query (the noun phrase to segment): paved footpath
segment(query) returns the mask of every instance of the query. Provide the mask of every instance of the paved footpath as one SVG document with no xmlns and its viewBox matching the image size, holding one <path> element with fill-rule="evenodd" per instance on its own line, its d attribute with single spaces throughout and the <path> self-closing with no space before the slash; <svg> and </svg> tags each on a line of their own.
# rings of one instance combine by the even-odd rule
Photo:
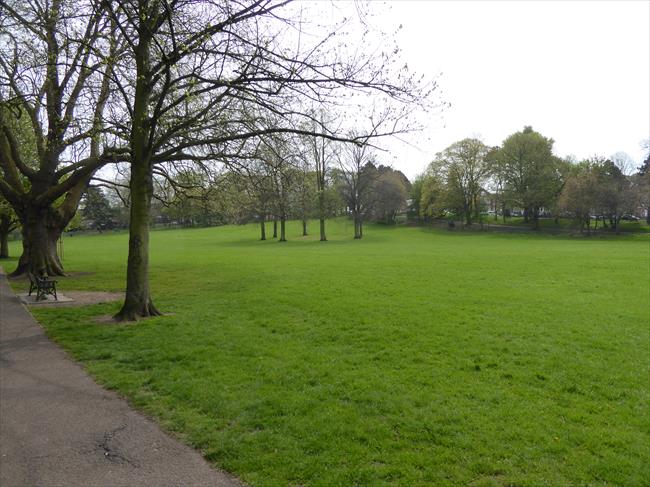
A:
<svg viewBox="0 0 650 487">
<path fill-rule="evenodd" d="M 228 487 L 241 485 L 234 477 L 210 467 L 200 454 L 168 436 L 151 420 L 132 410 L 123 399 L 99 386 L 57 346 L 48 339 L 40 326 L 26 310 L 9 288 L 6 278 L 0 268 L 0 486 L 5 487 L 55 487 L 220 486 Z"/>
</svg>

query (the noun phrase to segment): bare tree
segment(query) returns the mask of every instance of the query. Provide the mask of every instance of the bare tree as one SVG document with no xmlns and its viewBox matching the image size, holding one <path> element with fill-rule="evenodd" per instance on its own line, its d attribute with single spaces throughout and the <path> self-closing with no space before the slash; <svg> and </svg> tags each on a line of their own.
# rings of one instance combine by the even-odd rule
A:
<svg viewBox="0 0 650 487">
<path fill-rule="evenodd" d="M 108 3 L 110 14 L 129 50 L 116 69 L 115 87 L 122 96 L 124 123 L 119 127 L 130 145 L 131 179 L 130 185 L 131 211 L 126 300 L 116 319 L 127 320 L 159 314 L 151 300 L 148 275 L 149 216 L 151 205 L 154 167 L 182 161 L 204 162 L 217 160 L 232 161 L 251 153 L 254 140 L 266 135 L 288 133 L 311 135 L 339 140 L 349 138 L 338 136 L 325 128 L 317 133 L 299 128 L 313 118 L 302 108 L 301 99 L 320 104 L 338 102 L 341 90 L 356 90 L 359 94 L 378 93 L 410 109 L 426 98 L 430 90 L 405 73 L 394 84 L 385 75 L 395 71 L 391 65 L 395 60 L 386 55 L 375 57 L 359 53 L 349 56 L 336 49 L 336 28 L 315 43 L 300 36 L 304 24 L 290 17 L 296 12 L 286 1 L 148 0 L 115 0 Z M 394 111 L 393 124 L 385 126 L 374 135 L 398 132 L 408 109 Z M 278 123 L 270 128 L 266 122 L 272 118 Z"/>
<path fill-rule="evenodd" d="M 303 164 L 307 167 L 313 167 L 315 178 L 317 197 L 317 209 L 319 221 L 319 227 L 320 241 L 327 241 L 326 232 L 326 220 L 328 213 L 327 195 L 326 193 L 330 167 L 334 153 L 331 140 L 323 137 L 307 136 L 303 136 L 302 139 L 304 146 L 302 153 Z M 321 111 L 319 123 L 312 123 L 313 130 L 316 132 L 321 128 L 325 126 L 324 119 L 324 115 Z"/>
<path fill-rule="evenodd" d="M 49 2 L 25 2 L 18 0 L 0 0 L 0 83 L 0 193 L 13 207 L 22 225 L 23 251 L 13 276 L 31 270 L 63 275 L 63 267 L 57 254 L 56 243 L 67 224 L 73 218 L 82 195 L 94 173 L 106 163 L 127 156 L 124 150 L 102 146 L 104 111 L 109 95 L 109 79 L 120 46 L 113 40 L 114 24 L 104 16 L 103 2 L 96 0 L 53 0 Z"/>
<path fill-rule="evenodd" d="M 361 239 L 363 235 L 363 222 L 372 201 L 373 184 L 378 175 L 375 164 L 375 155 L 367 140 L 360 144 L 344 144 L 337 155 L 339 184 L 340 190 L 351 214 L 354 222 L 354 239 Z"/>
<path fill-rule="evenodd" d="M 262 136 L 259 151 L 260 157 L 263 161 L 267 169 L 273 189 L 273 197 L 272 204 L 274 220 L 274 238 L 277 238 L 277 228 L 276 223 L 279 219 L 280 225 L 280 242 L 286 242 L 286 221 L 289 215 L 290 195 L 290 190 L 295 178 L 297 169 L 294 165 L 295 154 L 291 150 L 290 145 L 286 137 L 279 134 Z"/>
</svg>

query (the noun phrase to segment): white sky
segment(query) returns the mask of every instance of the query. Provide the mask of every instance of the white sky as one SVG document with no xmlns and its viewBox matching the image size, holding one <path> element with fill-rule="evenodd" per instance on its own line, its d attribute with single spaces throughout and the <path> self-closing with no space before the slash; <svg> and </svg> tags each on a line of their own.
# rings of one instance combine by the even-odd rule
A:
<svg viewBox="0 0 650 487">
<path fill-rule="evenodd" d="M 560 156 L 573 155 L 579 159 L 597 155 L 609 156 L 619 151 L 627 152 L 637 164 L 643 159 L 640 141 L 650 138 L 650 2 L 646 1 L 392 1 L 371 6 L 378 11 L 375 22 L 391 33 L 400 23 L 404 25 L 397 37 L 404 60 L 415 71 L 431 77 L 443 72 L 438 79 L 441 99 L 452 104 L 443 113 L 431 114 L 428 130 L 408 138 L 415 147 L 396 142 L 386 143 L 391 153 L 380 155 L 380 161 L 401 170 L 410 178 L 422 172 L 437 152 L 456 141 L 469 136 L 480 136 L 487 145 L 498 145 L 509 135 L 528 125 L 556 141 L 555 153 Z"/>
</svg>

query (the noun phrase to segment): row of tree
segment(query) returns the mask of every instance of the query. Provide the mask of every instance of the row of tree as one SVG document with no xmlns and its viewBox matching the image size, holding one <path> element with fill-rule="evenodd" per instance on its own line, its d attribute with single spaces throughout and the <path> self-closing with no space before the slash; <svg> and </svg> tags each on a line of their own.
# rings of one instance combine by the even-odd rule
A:
<svg viewBox="0 0 650 487">
<path fill-rule="evenodd" d="M 301 220 L 303 235 L 308 234 L 307 221 L 314 218 L 319 219 L 320 240 L 326 241 L 326 218 L 348 214 L 355 218 L 355 237 L 362 238 L 362 223 L 367 220 L 389 224 L 394 223 L 398 214 L 406 211 L 411 183 L 403 173 L 376 163 L 373 151 L 367 147 L 363 151 L 370 156 L 356 159 L 351 158 L 358 152 L 333 143 L 320 143 L 321 154 L 325 154 L 333 166 L 321 163 L 318 168 L 304 146 L 294 153 L 267 153 L 268 157 L 246 165 L 246 172 L 228 170 L 218 174 L 211 174 L 191 169 L 177 175 L 173 183 L 163 178 L 155 178 L 151 218 L 153 223 L 193 227 L 257 221 L 260 225 L 261 239 L 266 240 L 266 221 L 273 221 L 273 237 L 279 236 L 280 241 L 286 241 L 285 223 L 287 219 Z M 111 180 L 106 193 L 98 186 L 90 186 L 81 202 L 81 217 L 72 221 L 73 228 L 88 228 L 100 231 L 127 226 L 128 214 L 125 210 L 129 205 L 128 187 Z"/>
<path fill-rule="evenodd" d="M 425 172 L 415 180 L 412 193 L 413 209 L 418 216 L 426 218 L 439 218 L 451 215 L 462 218 L 468 226 L 477 221 L 486 207 L 492 210 L 496 218 L 498 213 L 504 217 L 513 211 L 521 211 L 525 221 L 537 226 L 541 215 L 560 217 L 573 217 L 589 230 L 590 221 L 596 217 L 616 230 L 622 217 L 627 214 L 648 213 L 650 186 L 647 159 L 637 174 L 627 174 L 631 168 L 629 158 L 622 153 L 609 159 L 597 157 L 581 162 L 561 158 L 553 154 L 553 141 L 527 126 L 521 131 L 512 134 L 498 147 L 489 147 L 476 138 L 468 138 L 453 144 L 437 155 Z"/>
</svg>

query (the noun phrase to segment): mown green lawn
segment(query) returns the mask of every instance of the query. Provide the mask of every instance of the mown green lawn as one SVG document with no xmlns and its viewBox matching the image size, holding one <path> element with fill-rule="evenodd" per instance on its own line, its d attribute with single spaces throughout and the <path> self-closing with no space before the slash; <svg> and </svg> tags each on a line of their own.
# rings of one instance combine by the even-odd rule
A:
<svg viewBox="0 0 650 487">
<path fill-rule="evenodd" d="M 650 239 L 641 237 L 586 238 L 433 231 L 425 229 L 369 226 L 362 241 L 351 240 L 352 224 L 342 221 L 330 225 L 330 242 L 300 237 L 298 224 L 289 226 L 289 243 L 259 242 L 256 225 L 152 233 L 151 280 L 156 305 L 169 315 L 132 324 L 100 325 L 93 318 L 118 311 L 119 303 L 73 308 L 31 308 L 53 338 L 73 354 L 103 384 L 126 395 L 136 407 L 152 415 L 215 463 L 253 485 L 477 485 L 557 486 L 578 485 L 650 486 Z M 124 285 L 127 238 L 125 234 L 66 238 L 65 268 L 78 275 L 61 280 L 61 289 L 122 290 Z"/>
</svg>

